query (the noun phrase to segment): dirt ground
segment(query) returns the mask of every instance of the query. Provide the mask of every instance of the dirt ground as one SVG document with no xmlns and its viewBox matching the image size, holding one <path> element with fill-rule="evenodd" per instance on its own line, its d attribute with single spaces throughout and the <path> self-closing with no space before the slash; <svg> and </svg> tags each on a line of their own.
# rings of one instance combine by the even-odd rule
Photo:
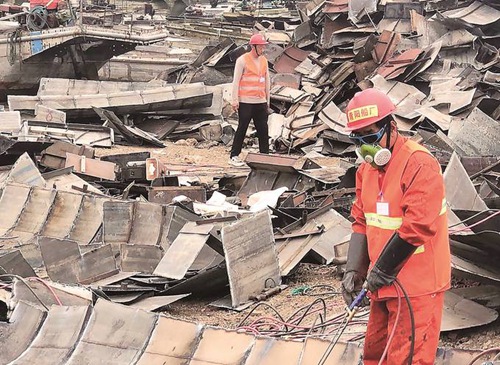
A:
<svg viewBox="0 0 500 365">
<path fill-rule="evenodd" d="M 336 273 L 336 267 L 303 263 L 298 268 L 294 274 L 284 279 L 287 288 L 266 300 L 285 320 L 299 309 L 310 304 L 319 298 L 324 298 L 328 310 L 327 319 L 344 312 L 344 303 L 340 294 L 340 282 L 339 277 Z M 209 147 L 197 148 L 188 141 L 179 143 L 166 142 L 167 148 L 115 146 L 110 149 L 96 149 L 97 156 L 145 151 L 150 151 L 152 157 L 158 158 L 173 173 L 198 178 L 202 181 L 210 181 L 215 176 L 219 176 L 224 173 L 245 174 L 250 170 L 246 167 L 236 169 L 228 164 L 229 147 L 220 145 Z M 206 324 L 232 329 L 237 329 L 253 307 L 240 312 L 219 308 L 208 305 L 221 296 L 214 296 L 213 298 L 193 299 L 189 297 L 170 305 L 164 313 L 180 318 Z M 491 324 L 472 329 L 441 334 L 440 346 L 468 349 L 488 349 L 494 347 L 500 347 L 500 319 Z M 248 324 L 257 318 L 270 316 L 277 317 L 269 307 L 259 306 L 243 324 Z M 313 159 L 322 166 L 332 166 L 339 162 L 335 159 L 326 157 Z M 318 318 L 311 315 L 304 318 L 304 323 L 310 324 Z M 351 338 L 359 333 L 359 328 L 352 330 Z M 464 284 L 456 281 L 453 282 L 459 286 Z M 247 150 L 241 154 L 243 158 Z"/>
</svg>

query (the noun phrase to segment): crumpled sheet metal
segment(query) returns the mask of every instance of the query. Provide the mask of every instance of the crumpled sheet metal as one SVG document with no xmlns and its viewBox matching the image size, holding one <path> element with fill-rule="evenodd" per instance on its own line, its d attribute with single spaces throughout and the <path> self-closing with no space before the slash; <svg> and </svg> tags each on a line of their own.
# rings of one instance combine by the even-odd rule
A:
<svg viewBox="0 0 500 365">
<path fill-rule="evenodd" d="M 395 104 L 396 108 L 395 114 L 408 119 L 419 116 L 420 115 L 414 111 L 420 107 L 421 102 L 425 99 L 426 95 L 413 86 L 401 82 L 385 80 L 381 75 L 376 75 L 369 80 L 373 83 L 373 87 L 385 93 L 392 101 Z"/>
<path fill-rule="evenodd" d="M 93 308 L 76 309 L 72 307 L 57 307 L 57 313 L 47 316 L 44 312 L 29 304 L 19 303 L 15 310 L 10 323 L 0 323 L 0 346 L 2 350 L 1 365 L 16 361 L 26 349 L 26 354 L 48 348 L 56 342 L 62 344 L 59 351 L 48 351 L 45 357 L 39 357 L 37 363 L 41 365 L 68 364 L 75 365 L 88 364 L 137 365 L 182 364 L 199 365 L 207 363 L 225 365 L 269 365 L 278 363 L 308 365 L 317 365 L 330 342 L 324 340 L 309 338 L 303 342 L 275 338 L 261 337 L 225 329 L 207 326 L 126 307 L 99 299 Z M 334 348 L 324 365 L 357 365 L 361 362 L 362 348 L 359 344 L 339 342 Z M 439 348 L 437 354 L 435 365 L 466 365 L 480 352 Z M 66 338 L 60 339 L 59 324 L 63 322 Z M 77 332 L 82 334 L 73 348 L 69 346 L 74 339 Z M 83 318 L 85 313 L 91 313 L 90 317 Z M 26 364 L 22 360 L 18 364 Z"/>
<path fill-rule="evenodd" d="M 490 117 L 478 108 L 474 108 L 467 118 L 463 119 L 456 119 L 451 123 L 448 137 L 465 152 L 467 156 L 500 156 L 500 123 Z"/>
<path fill-rule="evenodd" d="M 374 0 L 351 0 L 348 4 L 348 16 L 349 20 L 356 24 L 367 14 L 373 13 L 377 11 L 377 5 L 378 1 Z"/>
<path fill-rule="evenodd" d="M 456 9 L 444 12 L 442 14 L 445 18 L 449 20 L 453 20 L 461 25 L 478 26 L 483 26 L 488 25 L 500 20 L 500 11 L 482 2 L 475 1 L 468 6 L 464 8 Z"/>
<path fill-rule="evenodd" d="M 450 209 L 457 209 L 479 211 L 483 211 L 488 209 L 487 206 L 477 193 L 474 186 L 470 180 L 465 169 L 461 163 L 457 154 L 453 153 L 443 175 L 445 186 L 447 204 Z"/>
</svg>

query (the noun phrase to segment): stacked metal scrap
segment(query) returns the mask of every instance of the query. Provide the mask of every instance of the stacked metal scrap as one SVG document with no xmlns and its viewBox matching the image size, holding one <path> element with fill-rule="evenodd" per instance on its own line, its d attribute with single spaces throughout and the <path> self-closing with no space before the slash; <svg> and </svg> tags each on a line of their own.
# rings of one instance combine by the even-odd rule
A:
<svg viewBox="0 0 500 365">
<path fill-rule="evenodd" d="M 499 291 L 500 273 L 498 268 L 500 233 L 500 109 L 498 33 L 500 14 L 498 2 L 451 3 L 442 1 L 419 2 L 333 1 L 314 0 L 299 9 L 302 23 L 291 30 L 261 30 L 279 43 L 269 48 L 272 77 L 270 130 L 276 151 L 296 153 L 267 155 L 249 153 L 245 161 L 250 168 L 220 177 L 212 185 L 202 185 L 181 174 L 172 174 L 176 167 L 162 164 L 148 153 L 113 155 L 97 160 L 93 147 L 110 147 L 115 142 L 162 147 L 164 138 L 230 142 L 235 118 L 227 109 L 233 61 L 246 50 L 228 38 L 206 47 L 192 63 L 167 71 L 151 82 L 82 81 L 63 79 L 42 79 L 37 96 L 9 96 L 9 111 L 0 113 L 0 271 L 11 276 L 48 278 L 53 282 L 84 285 L 95 294 L 110 301 L 154 311 L 186 296 L 219 293 L 221 299 L 212 305 L 241 309 L 282 288 L 287 278 L 302 260 L 342 266 L 351 232 L 349 212 L 354 196 L 355 155 L 353 146 L 345 132 L 345 104 L 356 91 L 372 86 L 385 92 L 397 106 L 395 118 L 401 131 L 427 146 L 442 164 L 446 185 L 454 275 L 490 284 L 469 289 L 463 288 L 448 296 L 444 331 L 486 324 L 497 319 L 498 296 L 486 302 L 487 308 L 462 299 L 484 301 L 488 294 Z M 39 328 L 45 314 L 23 302 L 29 294 L 20 279 L 4 285 L 18 297 L 16 311 L 31 312 L 31 328 Z M 306 158 L 295 156 L 302 152 L 309 156 L 325 155 L 339 157 L 335 166 L 323 167 Z M 95 308 L 78 313 L 93 327 L 101 319 L 96 313 L 109 304 L 99 300 Z M 90 353 L 82 350 L 90 340 L 69 344 L 75 362 Z M 27 338 L 24 347 L 11 347 L 9 362 L 21 355 L 31 342 Z M 76 295 L 88 305 L 90 291 Z M 58 288 L 60 296 L 74 289 Z M 150 336 L 154 326 L 145 330 Z"/>
</svg>

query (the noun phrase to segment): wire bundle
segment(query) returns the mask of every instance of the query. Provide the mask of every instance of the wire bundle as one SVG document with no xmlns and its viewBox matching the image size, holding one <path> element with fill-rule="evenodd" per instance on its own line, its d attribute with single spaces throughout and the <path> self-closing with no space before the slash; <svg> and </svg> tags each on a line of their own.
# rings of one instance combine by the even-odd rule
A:
<svg viewBox="0 0 500 365">
<path fill-rule="evenodd" d="M 330 286 L 324 285 L 313 286 L 315 287 L 300 288 L 299 292 L 303 295 L 308 295 L 312 296 L 321 295 L 321 293 L 314 293 L 314 290 L 320 288 L 330 290 L 322 294 L 327 296 L 317 298 L 309 304 L 298 309 L 286 319 L 280 314 L 278 310 L 271 305 L 265 302 L 258 302 L 238 325 L 237 329 L 257 335 L 261 335 L 273 337 L 283 337 L 299 339 L 310 337 L 330 338 L 335 336 L 345 317 L 345 311 L 330 314 L 329 311 L 333 308 L 338 307 L 338 303 L 327 303 L 327 300 L 340 293 Z M 265 307 L 271 309 L 274 315 L 269 315 L 261 316 L 250 321 L 250 317 L 258 307 Z M 350 324 L 367 324 L 367 312 L 361 314 Z M 364 337 L 364 332 L 353 336 L 350 340 L 357 340 Z"/>
</svg>

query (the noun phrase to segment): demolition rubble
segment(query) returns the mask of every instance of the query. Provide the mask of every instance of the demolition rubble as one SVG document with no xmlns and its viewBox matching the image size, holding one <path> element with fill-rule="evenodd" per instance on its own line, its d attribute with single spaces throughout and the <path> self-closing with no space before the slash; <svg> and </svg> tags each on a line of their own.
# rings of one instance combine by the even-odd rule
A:
<svg viewBox="0 0 500 365">
<path fill-rule="evenodd" d="M 68 19 L 48 27 L 54 13 L 39 10 L 8 15 L 16 5 L 1 4 L 0 61 L 8 64 L 0 74 L 0 87 L 7 95 L 0 116 L 0 304 L 0 364 L 91 364 L 107 359 L 114 364 L 206 363 L 219 364 L 317 364 L 340 326 L 343 308 L 338 299 L 338 279 L 343 272 L 351 230 L 350 211 L 355 195 L 355 174 L 359 161 L 346 131 L 345 107 L 355 92 L 372 87 L 385 92 L 397 107 L 394 117 L 402 133 L 428 148 L 441 164 L 445 183 L 454 287 L 446 294 L 442 333 L 459 335 L 469 329 L 497 323 L 500 300 L 500 37 L 500 3 L 496 1 L 434 1 L 310 0 L 264 12 L 245 9 L 235 10 L 174 5 L 170 14 L 150 14 L 127 17 L 125 9 L 109 8 L 104 12 L 88 4 L 78 27 Z M 218 150 L 227 159 L 238 121 L 230 105 L 232 75 L 235 59 L 247 51 L 248 38 L 259 31 L 271 43 L 266 50 L 272 80 L 269 125 L 272 154 L 256 153 L 255 131 L 247 131 L 245 167 L 230 167 L 224 162 L 196 162 L 196 151 Z M 324 277 L 319 295 L 287 318 L 269 304 L 269 300 L 289 292 L 288 302 L 321 286 L 289 286 L 303 263 L 331 269 L 332 277 Z M 165 315 L 176 303 L 210 298 L 209 307 L 243 314 L 241 323 L 227 329 Z M 324 364 L 359 364 L 368 313 L 362 310 Z M 436 364 L 466 365 L 495 344 L 472 348 L 439 347 Z M 167 159 L 162 151 L 180 148 L 186 152 L 182 159 Z M 32 20 L 23 30 L 22 16 Z"/>
</svg>

